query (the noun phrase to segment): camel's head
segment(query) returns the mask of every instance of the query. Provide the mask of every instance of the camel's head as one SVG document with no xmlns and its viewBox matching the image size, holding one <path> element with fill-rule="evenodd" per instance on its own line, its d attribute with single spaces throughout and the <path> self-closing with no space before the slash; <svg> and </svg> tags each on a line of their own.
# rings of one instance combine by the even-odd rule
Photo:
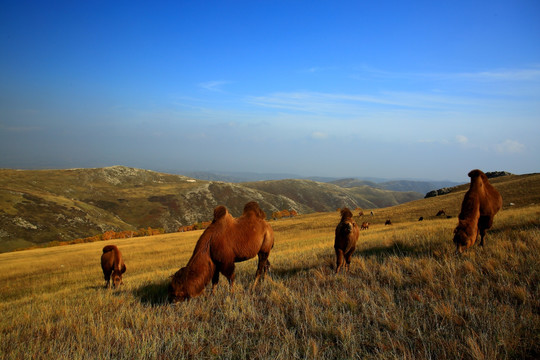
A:
<svg viewBox="0 0 540 360">
<path fill-rule="evenodd" d="M 122 272 L 118 270 L 114 269 L 111 275 L 112 284 L 113 288 L 116 288 L 123 284 L 122 279 Z"/>
<path fill-rule="evenodd" d="M 454 231 L 454 236 L 453 241 L 456 246 L 456 253 L 461 254 L 465 250 L 472 246 L 475 242 L 477 237 L 477 231 L 478 233 L 477 227 L 471 226 L 465 226 L 460 220 L 460 222 Z"/>
<path fill-rule="evenodd" d="M 180 302 L 186 300 L 190 298 L 185 286 L 185 281 L 187 274 L 187 269 L 185 266 L 175 273 L 172 277 L 171 283 L 168 289 L 168 296 L 169 302 L 174 303 Z"/>
</svg>

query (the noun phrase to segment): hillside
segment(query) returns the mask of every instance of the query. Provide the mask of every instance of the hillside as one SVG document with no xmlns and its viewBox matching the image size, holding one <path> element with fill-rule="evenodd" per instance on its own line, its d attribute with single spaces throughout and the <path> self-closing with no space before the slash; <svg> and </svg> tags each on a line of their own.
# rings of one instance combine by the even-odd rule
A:
<svg viewBox="0 0 540 360">
<path fill-rule="evenodd" d="M 333 184 L 348 188 L 367 186 L 384 190 L 406 192 L 410 191 L 424 194 L 435 189 L 446 187 L 451 187 L 459 185 L 459 183 L 448 181 L 426 181 L 396 180 L 376 182 L 351 178 L 329 181 Z"/>
<path fill-rule="evenodd" d="M 167 174 L 119 166 L 106 168 L 57 170 L 0 170 L 0 252 L 56 241 L 66 241 L 95 235 L 108 231 L 136 230 L 142 228 L 161 228 L 168 232 L 175 232 L 179 227 L 210 220 L 214 206 L 226 205 L 233 215 L 239 215 L 245 203 L 256 200 L 267 214 L 284 209 L 293 210 L 300 214 L 322 211 L 332 211 L 339 207 L 367 207 L 374 208 L 393 205 L 420 198 L 423 194 L 387 192 L 367 187 L 346 189 L 330 184 L 299 180 L 238 184 L 198 180 L 184 176 Z"/>
<path fill-rule="evenodd" d="M 409 192 L 400 192 L 378 189 L 367 185 L 352 187 L 344 187 L 328 183 L 322 183 L 309 180 L 277 180 L 275 181 L 264 181 L 248 183 L 242 183 L 247 187 L 277 195 L 278 194 L 283 195 L 299 203 L 305 204 L 310 208 L 317 212 L 325 212 L 332 211 L 338 208 L 347 207 L 354 209 L 358 207 L 363 208 L 375 208 L 391 206 L 418 199 L 422 197 L 421 193 Z"/>
</svg>

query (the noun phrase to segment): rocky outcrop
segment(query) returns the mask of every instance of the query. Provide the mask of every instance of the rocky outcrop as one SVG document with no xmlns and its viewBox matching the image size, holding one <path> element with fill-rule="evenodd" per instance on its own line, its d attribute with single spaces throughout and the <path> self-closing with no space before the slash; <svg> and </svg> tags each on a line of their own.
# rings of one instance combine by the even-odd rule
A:
<svg viewBox="0 0 540 360">
<path fill-rule="evenodd" d="M 430 191 L 426 194 L 424 198 L 428 198 L 447 194 L 455 190 L 462 185 L 458 186 L 450 187 L 446 187 L 439 189 Z M 485 173 L 488 178 L 493 178 L 510 175 L 514 175 L 513 174 L 505 171 L 494 171 L 492 172 L 487 172 Z"/>
<path fill-rule="evenodd" d="M 512 173 L 504 171 L 494 171 L 492 172 L 487 172 L 485 173 L 488 178 L 494 178 L 504 176 L 513 175 Z"/>
<path fill-rule="evenodd" d="M 428 198 L 438 196 L 447 194 L 451 192 L 455 188 L 450 188 L 447 187 L 436 190 L 433 190 L 427 193 L 424 198 Z"/>
</svg>

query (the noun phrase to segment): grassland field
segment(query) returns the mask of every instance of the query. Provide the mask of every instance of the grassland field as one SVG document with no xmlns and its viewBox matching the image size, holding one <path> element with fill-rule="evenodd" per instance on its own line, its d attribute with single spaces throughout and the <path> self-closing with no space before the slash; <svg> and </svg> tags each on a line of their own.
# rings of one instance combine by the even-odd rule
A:
<svg viewBox="0 0 540 360">
<path fill-rule="evenodd" d="M 339 212 L 313 214 L 270 222 L 275 232 L 275 246 L 270 255 L 270 276 L 252 290 L 251 286 L 256 268 L 256 259 L 237 264 L 234 293 L 230 292 L 226 279 L 222 277 L 215 295 L 206 294 L 178 305 L 169 305 L 166 300 L 169 277 L 187 262 L 201 231 L 196 231 L 114 241 L 123 253 L 127 269 L 121 290 L 106 290 L 99 262 L 104 242 L 81 244 L 0 254 L 0 359 L 345 359 L 536 359 L 540 357 L 540 205 L 522 202 L 521 206 L 509 206 L 510 196 L 505 201 L 505 207 L 496 217 L 483 248 L 475 246 L 461 256 L 455 256 L 452 238 L 462 193 L 416 201 L 391 208 L 374 209 L 374 216 L 355 217 L 358 223 L 370 221 L 370 229 L 362 231 L 349 273 L 334 274 L 334 229 L 339 220 Z M 442 218 L 434 216 L 441 207 L 452 217 Z M 391 219 L 394 225 L 384 226 L 385 219 Z"/>
</svg>

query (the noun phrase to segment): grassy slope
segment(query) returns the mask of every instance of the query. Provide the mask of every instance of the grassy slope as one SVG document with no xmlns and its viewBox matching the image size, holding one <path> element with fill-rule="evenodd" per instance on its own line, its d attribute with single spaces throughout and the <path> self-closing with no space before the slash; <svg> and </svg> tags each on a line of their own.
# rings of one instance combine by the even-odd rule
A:
<svg viewBox="0 0 540 360">
<path fill-rule="evenodd" d="M 177 306 L 164 304 L 169 276 L 187 262 L 200 232 L 182 233 L 117 241 L 127 264 L 124 287 L 119 291 L 104 291 L 99 258 L 104 243 L 93 243 L 4 254 L 0 254 L 0 310 L 3 315 L 0 325 L 0 358 L 281 358 L 435 358 L 439 359 L 520 358 L 537 358 L 539 354 L 540 302 L 538 285 L 540 280 L 540 205 L 529 205 L 537 194 L 523 193 L 524 186 L 500 186 L 506 206 L 513 198 L 516 204 L 497 215 L 483 250 L 475 246 L 464 256 L 454 257 L 451 235 L 457 219 L 428 218 L 441 207 L 451 214 L 463 193 L 457 193 L 376 211 L 371 229 L 362 232 L 349 274 L 333 275 L 333 231 L 340 216 L 336 213 L 320 213 L 272 222 L 277 241 L 270 257 L 272 264 L 271 278 L 254 290 L 249 289 L 256 266 L 256 260 L 238 264 L 235 294 L 230 294 L 223 278 L 215 296 L 203 296 Z M 385 218 L 393 219 L 394 226 L 382 225 Z M 416 222 L 418 214 L 424 214 L 428 221 Z"/>
</svg>

